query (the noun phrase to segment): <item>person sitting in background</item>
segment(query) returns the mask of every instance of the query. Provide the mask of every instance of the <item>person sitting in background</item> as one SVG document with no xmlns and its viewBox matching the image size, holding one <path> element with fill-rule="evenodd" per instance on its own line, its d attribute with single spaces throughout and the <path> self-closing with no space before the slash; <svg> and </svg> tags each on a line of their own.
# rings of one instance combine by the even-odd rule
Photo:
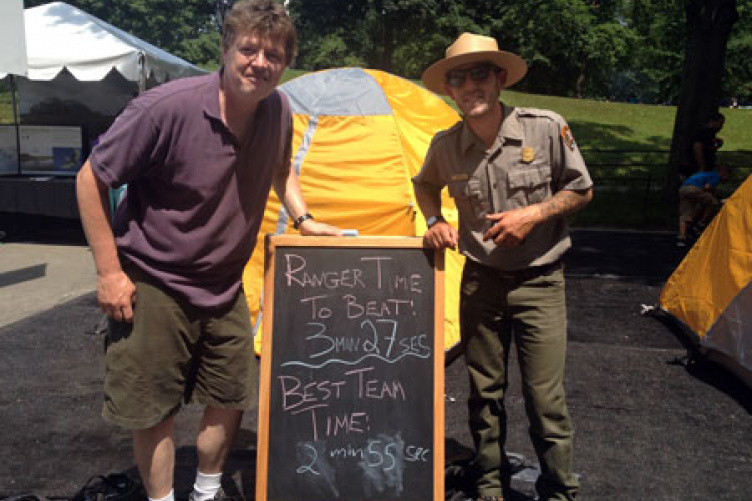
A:
<svg viewBox="0 0 752 501">
<path fill-rule="evenodd" d="M 691 140 L 690 163 L 689 172 L 685 172 L 684 175 L 688 176 L 696 172 L 709 172 L 714 170 L 716 165 L 717 150 L 723 145 L 723 140 L 717 137 L 718 132 L 721 130 L 725 122 L 725 116 L 715 110 L 708 118 L 704 126 L 695 133 Z"/>
<path fill-rule="evenodd" d="M 715 170 L 708 172 L 698 172 L 686 179 L 679 190 L 679 232 L 677 246 L 685 246 L 691 225 L 700 230 L 706 226 L 712 218 L 720 205 L 715 192 L 718 184 L 729 179 L 731 174 L 731 169 L 727 166 L 720 166 Z"/>
</svg>

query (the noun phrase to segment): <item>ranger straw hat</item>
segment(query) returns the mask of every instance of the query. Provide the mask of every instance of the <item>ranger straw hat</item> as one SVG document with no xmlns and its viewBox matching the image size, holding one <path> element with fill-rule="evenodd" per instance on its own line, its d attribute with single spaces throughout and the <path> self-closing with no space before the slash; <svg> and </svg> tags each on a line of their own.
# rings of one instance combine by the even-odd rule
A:
<svg viewBox="0 0 752 501">
<path fill-rule="evenodd" d="M 423 72 L 422 80 L 426 88 L 440 95 L 446 95 L 445 87 L 446 73 L 452 69 L 472 62 L 489 62 L 507 71 L 505 87 L 509 87 L 520 80 L 527 73 L 527 65 L 521 57 L 515 54 L 499 50 L 497 42 L 494 38 L 468 33 L 463 33 L 446 51 L 446 57 L 434 63 Z"/>
</svg>

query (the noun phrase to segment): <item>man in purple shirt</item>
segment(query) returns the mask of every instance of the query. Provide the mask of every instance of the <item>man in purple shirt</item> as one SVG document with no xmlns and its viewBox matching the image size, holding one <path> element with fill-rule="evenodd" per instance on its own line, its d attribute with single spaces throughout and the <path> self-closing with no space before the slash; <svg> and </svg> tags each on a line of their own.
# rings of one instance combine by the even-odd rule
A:
<svg viewBox="0 0 752 501">
<path fill-rule="evenodd" d="M 254 247 L 270 189 L 273 185 L 296 229 L 307 235 L 341 235 L 341 230 L 315 220 L 307 211 L 290 157 L 293 120 L 286 97 L 275 89 L 283 72 L 295 55 L 297 41 L 293 24 L 283 7 L 272 0 L 253 0 L 237 2 L 224 20 L 223 67 L 214 74 L 167 83 L 140 95 L 126 108 L 93 151 L 77 177 L 77 193 L 82 222 L 96 265 L 98 302 L 109 318 L 103 416 L 111 422 L 133 430 L 135 461 L 150 500 L 173 501 L 174 449 L 173 433 L 174 417 L 184 402 L 196 402 L 206 406 L 197 439 L 198 469 L 191 501 L 224 498 L 220 483 L 224 463 L 238 429 L 243 411 L 256 398 L 257 374 L 249 316 L 242 288 L 242 273 Z M 127 195 L 111 219 L 107 190 L 128 183 Z"/>
</svg>

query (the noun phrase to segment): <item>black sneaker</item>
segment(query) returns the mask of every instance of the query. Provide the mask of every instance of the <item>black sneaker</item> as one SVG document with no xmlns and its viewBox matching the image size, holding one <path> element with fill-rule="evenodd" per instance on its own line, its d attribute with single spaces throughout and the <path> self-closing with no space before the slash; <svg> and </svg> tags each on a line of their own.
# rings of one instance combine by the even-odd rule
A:
<svg viewBox="0 0 752 501">
<path fill-rule="evenodd" d="M 105 475 L 97 475 L 90 478 L 86 483 L 71 499 L 71 501 L 142 501 L 146 500 L 146 495 L 144 490 L 140 484 L 133 480 L 127 475 L 119 473 Z"/>
<path fill-rule="evenodd" d="M 242 496 L 231 496 L 227 495 L 221 487 L 220 488 L 212 499 L 212 501 L 245 501 L 245 498 Z M 188 498 L 188 501 L 195 501 L 194 492 L 191 492 Z"/>
</svg>

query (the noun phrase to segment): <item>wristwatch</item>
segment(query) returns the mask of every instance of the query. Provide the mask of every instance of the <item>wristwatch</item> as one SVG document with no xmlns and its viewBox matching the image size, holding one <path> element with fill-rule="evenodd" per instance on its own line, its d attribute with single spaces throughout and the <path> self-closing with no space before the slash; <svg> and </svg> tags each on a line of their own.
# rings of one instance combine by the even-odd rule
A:
<svg viewBox="0 0 752 501">
<path fill-rule="evenodd" d="M 438 216 L 433 216 L 429 217 L 426 221 L 427 227 L 429 229 L 436 224 L 441 221 L 445 221 L 445 220 L 442 215 L 436 215 Z"/>
<path fill-rule="evenodd" d="M 311 219 L 312 220 L 315 218 L 310 213 L 306 213 L 296 218 L 293 222 L 293 226 L 295 230 L 299 229 L 300 225 L 307 220 Z"/>
</svg>

